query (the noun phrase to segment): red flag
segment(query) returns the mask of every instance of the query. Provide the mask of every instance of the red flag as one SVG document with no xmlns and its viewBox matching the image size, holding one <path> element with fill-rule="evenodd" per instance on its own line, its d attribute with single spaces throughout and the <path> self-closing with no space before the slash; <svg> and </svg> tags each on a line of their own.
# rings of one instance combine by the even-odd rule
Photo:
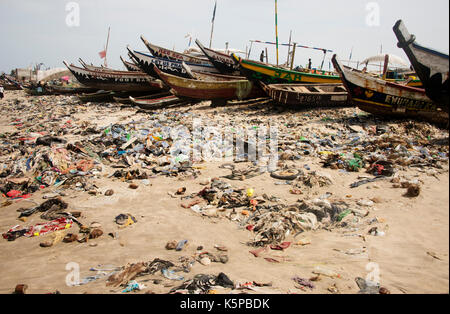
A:
<svg viewBox="0 0 450 314">
<path fill-rule="evenodd" d="M 102 59 L 106 57 L 106 50 L 104 50 L 100 52 L 99 53 L 100 58 L 102 58 Z"/>
</svg>

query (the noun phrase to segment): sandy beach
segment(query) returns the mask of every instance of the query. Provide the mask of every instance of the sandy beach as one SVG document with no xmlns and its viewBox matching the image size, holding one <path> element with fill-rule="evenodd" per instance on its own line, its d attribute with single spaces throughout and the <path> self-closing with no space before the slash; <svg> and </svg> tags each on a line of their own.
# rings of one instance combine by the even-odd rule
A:
<svg viewBox="0 0 450 314">
<path fill-rule="evenodd" d="M 379 123 L 388 126 L 388 135 L 418 141 L 429 150 L 441 152 L 439 162 L 413 167 L 394 163 L 395 175 L 352 188 L 351 184 L 365 177 L 374 178 L 364 167 L 355 172 L 323 167 L 323 156 L 314 150 L 304 155 L 304 148 L 280 147 L 280 166 L 291 169 L 301 169 L 306 175 L 315 171 L 325 173 L 331 184 L 308 187 L 300 180 L 294 180 L 302 194 L 291 194 L 294 187 L 272 177 L 268 171 L 254 177 L 232 180 L 222 177 L 230 175 L 230 170 L 222 167 L 225 161 L 204 161 L 193 163 L 196 175 L 152 175 L 146 180 L 110 177 L 116 170 L 138 168 L 150 174 L 152 167 L 141 169 L 137 163 L 129 168 L 114 168 L 114 163 L 96 163 L 97 172 L 84 175 L 96 193 L 65 186 L 47 186 L 33 193 L 30 198 L 10 200 L 3 194 L 0 210 L 0 230 L 2 234 L 17 225 L 29 226 L 44 222 L 36 212 L 24 221 L 18 220 L 20 208 L 28 209 L 45 202 L 44 195 L 56 192 L 68 206 L 67 211 L 79 211 L 82 215 L 77 219 L 85 226 L 97 222 L 104 234 L 85 243 L 60 241 L 47 248 L 39 244 L 52 238 L 52 234 L 30 237 L 20 237 L 11 242 L 0 238 L 0 293 L 11 294 L 18 283 L 28 285 L 27 293 L 122 293 L 123 287 L 106 286 L 108 275 L 83 285 L 67 286 L 67 278 L 71 278 L 70 262 L 79 265 L 79 279 L 94 275 L 93 267 L 123 267 L 131 263 L 148 262 L 158 258 L 178 265 L 182 257 L 195 261 L 188 272 L 176 272 L 183 280 L 170 280 L 159 272 L 133 278 L 146 287 L 133 293 L 166 293 L 199 274 L 217 275 L 224 272 L 235 284 L 251 282 L 272 284 L 260 287 L 254 285 L 249 289 L 213 288 L 218 293 L 307 294 L 353 294 L 361 291 L 354 278 L 373 278 L 393 294 L 449 294 L 449 195 L 448 132 L 424 122 L 410 124 L 406 121 L 389 120 L 381 121 L 355 108 L 338 108 L 303 111 L 280 110 L 267 106 L 238 105 L 213 108 L 207 102 L 155 112 L 143 112 L 133 107 L 121 108 L 119 104 L 78 104 L 75 98 L 60 96 L 31 97 L 17 91 L 6 93 L 6 97 L 0 101 L 0 131 L 2 146 L 0 161 L 2 171 L 13 166 L 21 154 L 17 138 L 39 129 L 66 140 L 68 144 L 88 138 L 100 137 L 109 125 L 154 119 L 163 112 L 169 116 L 175 112 L 188 115 L 176 118 L 188 126 L 193 116 L 203 120 L 249 126 L 270 122 L 279 124 L 279 144 L 289 130 L 291 142 L 298 143 L 301 136 L 307 139 L 318 139 L 347 130 L 348 125 L 362 137 L 369 139 L 382 136 L 370 133 Z M 264 205 L 291 205 L 319 198 L 327 192 L 329 203 L 344 203 L 355 210 L 343 219 L 347 224 L 322 224 L 319 229 L 287 234 L 283 241 L 291 244 L 284 250 L 267 249 L 264 256 L 256 257 L 248 251 L 258 249 L 248 245 L 256 235 L 242 224 L 248 217 L 242 214 L 243 209 L 252 212 L 251 206 L 237 208 L 240 220 L 234 221 L 212 204 L 209 208 L 214 214 L 201 214 L 181 205 L 191 200 L 182 197 L 201 192 L 212 178 L 218 178 L 236 190 L 253 189 L 256 200 L 269 199 Z M 227 263 L 215 262 L 203 266 L 197 258 L 200 251 L 228 256 Z M 415 197 L 406 197 L 407 188 L 394 186 L 401 181 L 419 182 L 420 194 Z M 114 218 L 121 214 L 131 214 L 138 221 L 126 227 L 118 225 Z M 187 240 L 187 245 L 180 251 L 166 249 L 167 242 Z M 314 289 L 299 285 L 292 278 L 296 276 L 313 281 Z M 313 274 L 318 266 L 335 272 L 339 277 Z M 74 133 L 87 125 L 96 129 L 91 134 Z M 252 167 L 251 161 L 234 164 L 239 170 Z M 63 230 L 61 234 L 78 233 L 78 226 L 74 223 L 71 228 Z M 298 158 L 283 159 L 281 155 L 287 150 Z M 420 144 L 407 148 L 416 157 Z M 32 144 L 24 144 L 30 154 L 38 148 Z M 374 227 L 383 232 L 377 236 L 368 233 Z M 172 195 L 182 187 L 187 188 L 183 195 Z M 25 172 L 21 176 L 33 179 L 35 174 Z M 356 210 L 368 211 L 367 215 L 357 216 Z M 8 177 L 0 177 L 0 185 L 5 184 Z M 104 193 L 112 188 L 113 195 L 108 196 Z M 137 189 L 130 189 L 130 183 L 137 184 Z M 227 251 L 219 251 L 216 246 L 225 247 Z M 21 118 L 22 124 L 11 124 Z M 61 125 L 69 125 L 63 133 Z"/>
</svg>

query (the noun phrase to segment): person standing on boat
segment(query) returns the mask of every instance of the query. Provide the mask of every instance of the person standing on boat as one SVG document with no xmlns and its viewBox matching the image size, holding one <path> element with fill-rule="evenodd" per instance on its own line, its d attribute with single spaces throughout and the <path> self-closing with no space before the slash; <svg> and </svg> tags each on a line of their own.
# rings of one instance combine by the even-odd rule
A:
<svg viewBox="0 0 450 314">
<path fill-rule="evenodd" d="M 308 69 L 311 70 L 312 66 L 311 58 L 309 58 L 308 65 Z"/>
<path fill-rule="evenodd" d="M 263 62 L 264 62 L 264 50 L 262 50 L 260 57 L 260 61 Z"/>
<path fill-rule="evenodd" d="M 4 87 L 0 85 L 0 99 L 3 99 L 4 97 Z"/>
</svg>

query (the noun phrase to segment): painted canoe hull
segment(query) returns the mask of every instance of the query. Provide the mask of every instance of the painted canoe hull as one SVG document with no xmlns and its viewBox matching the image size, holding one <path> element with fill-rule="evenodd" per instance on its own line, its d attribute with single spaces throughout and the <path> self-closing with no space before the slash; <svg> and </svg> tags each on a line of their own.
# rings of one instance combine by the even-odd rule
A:
<svg viewBox="0 0 450 314">
<path fill-rule="evenodd" d="M 169 95 L 171 96 L 167 96 L 154 99 L 155 98 L 149 99 L 135 99 L 131 97 L 130 98 L 131 103 L 136 105 L 140 108 L 145 110 L 154 109 L 162 106 L 166 106 L 179 103 L 183 101 L 183 100 L 173 95 Z"/>
<path fill-rule="evenodd" d="M 218 52 L 207 48 L 203 46 L 199 40 L 196 40 L 195 42 L 213 65 L 218 69 L 221 74 L 227 74 L 240 75 L 240 68 L 239 66 L 230 55 Z"/>
<path fill-rule="evenodd" d="M 91 71 L 112 71 L 112 69 L 102 66 L 100 67 L 92 65 L 90 65 L 86 63 L 80 58 L 79 59 L 80 64 L 84 67 L 82 68 L 84 68 Z"/>
<path fill-rule="evenodd" d="M 22 84 L 19 83 L 5 75 L 1 75 L 0 78 L 0 86 L 3 86 L 4 90 L 23 90 L 23 88 Z"/>
<path fill-rule="evenodd" d="M 157 68 L 164 72 L 169 74 L 187 78 L 191 77 L 183 67 L 181 61 L 177 61 L 161 58 L 155 57 L 136 51 L 132 51 L 128 48 L 130 53 L 142 71 L 151 76 L 157 78 L 159 77 L 153 68 L 153 65 L 157 66 Z M 213 73 L 220 73 L 213 65 L 209 66 L 187 63 L 186 64 L 190 67 L 192 71 L 200 72 Z"/>
<path fill-rule="evenodd" d="M 114 93 L 110 91 L 106 91 L 102 90 L 95 93 L 83 94 L 78 96 L 79 99 L 83 102 L 106 102 L 113 101 L 113 99 Z"/>
<path fill-rule="evenodd" d="M 419 80 L 415 80 L 407 83 L 406 86 L 419 88 L 423 88 L 423 83 Z M 390 79 L 384 79 L 388 82 L 395 83 L 399 83 L 406 82 L 406 80 Z"/>
<path fill-rule="evenodd" d="M 92 71 L 76 67 L 77 66 L 68 65 L 65 61 L 64 63 L 80 83 L 86 86 L 99 90 L 119 91 L 136 92 L 148 92 L 161 90 L 165 87 L 160 80 L 153 79 L 144 73 L 125 71 Z"/>
<path fill-rule="evenodd" d="M 423 83 L 426 93 L 430 98 L 442 106 L 442 108 L 448 112 L 449 108 L 449 55 L 444 54 L 428 48 L 423 47 L 416 43 L 415 42 L 415 36 L 410 34 L 401 20 L 399 20 L 393 27 L 394 32 L 398 40 L 398 47 L 403 49 L 408 57 L 415 71 Z"/>
<path fill-rule="evenodd" d="M 134 71 L 141 72 L 140 68 L 135 64 L 133 63 L 131 63 L 125 60 L 120 56 L 120 58 L 125 67 L 128 71 Z"/>
<path fill-rule="evenodd" d="M 265 95 L 263 90 L 256 84 L 247 80 L 214 81 L 210 80 L 207 81 L 183 78 L 168 74 L 163 72 L 156 68 L 155 70 L 166 85 L 170 86 L 172 92 L 175 96 L 203 100 L 231 100 L 236 99 L 240 100 L 244 99 L 257 98 Z"/>
<path fill-rule="evenodd" d="M 171 60 L 182 61 L 187 62 L 192 64 L 205 65 L 214 66 L 206 59 L 200 58 L 181 53 L 154 45 L 150 43 L 141 35 L 141 39 L 144 43 L 153 56 L 157 57 L 164 58 Z"/>
<path fill-rule="evenodd" d="M 12 84 L 4 84 L 2 85 L 5 91 L 21 90 L 24 89 L 20 86 Z"/>
<path fill-rule="evenodd" d="M 264 90 L 268 96 L 278 103 L 290 106 L 303 107 L 337 106 L 349 105 L 348 94 L 343 84 L 282 84 L 262 85 Z"/>
<path fill-rule="evenodd" d="M 133 99 L 138 101 L 141 100 L 146 100 L 160 98 L 173 95 L 169 92 L 163 92 L 165 93 L 160 93 L 149 95 L 148 95 L 133 97 Z M 113 97 L 116 102 L 124 104 L 132 104 L 132 102 L 129 95 L 125 97 Z"/>
<path fill-rule="evenodd" d="M 361 110 L 377 115 L 404 118 L 421 119 L 440 124 L 448 123 L 448 113 L 439 108 L 426 94 L 424 89 L 410 87 L 384 81 L 370 76 L 363 73 L 354 71 L 344 68 L 334 55 L 332 59 L 335 68 L 339 73 L 350 96 L 352 101 L 356 103 Z"/>
<path fill-rule="evenodd" d="M 266 84 L 279 84 L 302 83 L 314 83 L 318 84 L 323 83 L 342 83 L 340 77 L 337 75 L 326 75 L 307 73 L 292 71 L 272 66 L 259 62 L 247 60 L 240 58 L 234 54 L 232 54 L 233 58 L 240 64 L 240 70 L 242 74 L 252 81 L 260 81 Z"/>
<path fill-rule="evenodd" d="M 96 91 L 97 90 L 89 87 L 72 87 L 52 86 L 47 86 L 49 87 L 45 87 L 53 94 L 58 95 L 78 94 L 85 93 L 92 93 Z"/>
<path fill-rule="evenodd" d="M 34 96 L 39 96 L 52 95 L 52 92 L 43 87 L 42 90 L 39 91 L 35 88 L 25 88 L 23 89 L 27 95 Z"/>
</svg>

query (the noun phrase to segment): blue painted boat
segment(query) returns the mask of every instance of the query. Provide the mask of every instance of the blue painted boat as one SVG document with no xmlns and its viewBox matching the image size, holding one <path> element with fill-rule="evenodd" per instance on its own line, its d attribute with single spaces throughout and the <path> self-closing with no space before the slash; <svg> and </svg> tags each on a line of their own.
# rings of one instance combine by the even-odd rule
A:
<svg viewBox="0 0 450 314">
<path fill-rule="evenodd" d="M 178 76 L 186 78 L 192 78 L 191 74 L 189 74 L 183 66 L 183 61 L 172 60 L 164 58 L 157 57 L 141 52 L 132 50 L 127 46 L 129 53 L 133 59 L 133 60 L 140 68 L 144 72 L 152 77 L 159 78 L 156 72 L 154 71 L 153 66 L 154 65 L 161 71 L 169 74 Z M 196 72 L 213 73 L 219 74 L 219 71 L 212 65 L 205 65 L 185 62 L 189 67 L 192 71 Z"/>
</svg>

